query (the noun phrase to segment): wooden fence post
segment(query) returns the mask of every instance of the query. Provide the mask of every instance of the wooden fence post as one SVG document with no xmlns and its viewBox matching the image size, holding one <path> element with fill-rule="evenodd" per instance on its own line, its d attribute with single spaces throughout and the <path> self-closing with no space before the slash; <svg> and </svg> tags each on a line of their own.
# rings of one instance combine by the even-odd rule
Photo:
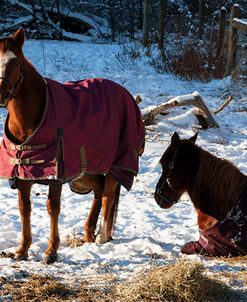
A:
<svg viewBox="0 0 247 302">
<path fill-rule="evenodd" d="M 234 4 L 231 9 L 230 25 L 229 32 L 229 38 L 228 53 L 227 68 L 227 72 L 228 76 L 233 70 L 235 66 L 236 53 L 237 47 L 237 29 L 233 27 L 233 20 L 234 18 L 238 18 L 240 14 L 240 9 L 238 4 Z"/>
<path fill-rule="evenodd" d="M 216 60 L 216 65 L 215 76 L 218 77 L 222 76 L 223 75 L 222 64 L 222 58 L 223 60 L 222 52 L 224 43 L 225 33 L 226 21 L 227 11 L 225 7 L 222 7 L 220 10 L 220 19 L 218 36 L 217 41 Z"/>
<path fill-rule="evenodd" d="M 143 0 L 143 39 L 142 43 L 144 47 L 147 47 L 149 43 L 148 39 L 149 37 L 149 16 L 150 4 L 150 0 Z"/>
</svg>

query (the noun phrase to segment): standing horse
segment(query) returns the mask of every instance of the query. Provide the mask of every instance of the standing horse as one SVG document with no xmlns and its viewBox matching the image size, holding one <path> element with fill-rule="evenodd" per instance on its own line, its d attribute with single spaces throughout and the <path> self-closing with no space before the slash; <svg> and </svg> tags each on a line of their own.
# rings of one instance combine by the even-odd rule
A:
<svg viewBox="0 0 247 302">
<path fill-rule="evenodd" d="M 49 264 L 57 261 L 57 252 L 59 245 L 58 221 L 60 210 L 60 201 L 62 184 L 69 182 L 72 190 L 78 193 L 87 193 L 92 190 L 95 194 L 90 212 L 84 227 L 84 241 L 91 242 L 104 243 L 111 239 L 112 232 L 119 196 L 120 184 L 130 191 L 134 177 L 138 171 L 138 157 L 143 152 L 145 131 L 140 111 L 135 101 L 128 91 L 114 82 L 104 79 L 91 79 L 62 84 L 41 76 L 23 54 L 22 48 L 25 40 L 25 31 L 21 28 L 10 37 L 0 39 L 0 106 L 7 107 L 8 115 L 5 123 L 3 140 L 1 145 L 0 168 L 0 177 L 11 180 L 18 191 L 19 207 L 22 227 L 20 245 L 15 253 L 15 259 L 24 261 L 28 256 L 28 250 L 32 242 L 30 216 L 31 211 L 30 192 L 33 183 L 49 184 L 48 198 L 46 202 L 47 209 L 50 216 L 50 233 L 48 247 L 45 252 L 44 261 Z M 98 234 L 95 236 L 97 220 L 102 207 L 102 216 Z"/>
<path fill-rule="evenodd" d="M 200 231 L 199 241 L 186 243 L 180 252 L 187 254 L 192 254 L 199 253 L 214 256 L 238 256 L 247 254 L 247 176 L 242 173 L 232 164 L 226 160 L 218 158 L 206 151 L 195 145 L 197 134 L 189 139 L 180 139 L 179 135 L 175 132 L 171 139 L 171 143 L 161 158 L 160 162 L 162 166 L 162 174 L 157 184 L 155 194 L 155 199 L 158 205 L 162 208 L 169 208 L 176 203 L 184 192 L 188 193 L 193 204 L 197 210 L 198 218 L 198 223 Z"/>
</svg>

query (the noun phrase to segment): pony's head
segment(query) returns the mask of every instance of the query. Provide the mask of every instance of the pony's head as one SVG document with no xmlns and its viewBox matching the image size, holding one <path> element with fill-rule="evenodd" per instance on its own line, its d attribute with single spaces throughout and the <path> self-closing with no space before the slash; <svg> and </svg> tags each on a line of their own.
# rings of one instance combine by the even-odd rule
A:
<svg viewBox="0 0 247 302">
<path fill-rule="evenodd" d="M 14 98 L 17 91 L 18 90 L 23 79 L 23 58 L 22 47 L 24 43 L 25 39 L 25 33 L 23 28 L 18 29 L 12 36 L 5 38 L 0 38 L 0 106 L 5 107 L 10 99 Z"/>
<path fill-rule="evenodd" d="M 197 137 L 197 134 L 187 140 L 181 140 L 178 134 L 175 132 L 171 139 L 171 144 L 170 144 L 161 158 L 160 162 L 162 167 L 162 173 L 160 178 L 156 186 L 155 195 L 155 199 L 158 205 L 162 208 L 169 208 L 178 201 L 182 194 L 186 191 L 188 191 L 195 177 L 198 165 L 199 159 L 198 150 L 195 146 L 195 142 Z"/>
</svg>

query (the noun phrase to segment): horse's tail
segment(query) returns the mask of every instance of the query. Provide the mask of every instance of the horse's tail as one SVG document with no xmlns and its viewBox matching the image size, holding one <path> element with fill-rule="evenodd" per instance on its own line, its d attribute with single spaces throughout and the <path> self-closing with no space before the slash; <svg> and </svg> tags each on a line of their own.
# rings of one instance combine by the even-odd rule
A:
<svg viewBox="0 0 247 302">
<path fill-rule="evenodd" d="M 112 235 L 114 232 L 114 227 L 116 223 L 118 209 L 120 193 L 121 186 L 122 185 L 118 184 L 115 191 L 114 203 L 111 210 L 110 217 L 110 223 L 112 227 Z"/>
</svg>

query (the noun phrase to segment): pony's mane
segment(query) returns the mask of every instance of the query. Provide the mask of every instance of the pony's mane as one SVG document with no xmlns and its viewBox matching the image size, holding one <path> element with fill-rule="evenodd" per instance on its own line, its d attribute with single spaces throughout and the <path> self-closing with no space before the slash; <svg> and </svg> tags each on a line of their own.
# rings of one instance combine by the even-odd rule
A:
<svg viewBox="0 0 247 302">
<path fill-rule="evenodd" d="M 197 207 L 206 213 L 218 219 L 224 218 L 225 216 L 235 203 L 239 201 L 241 195 L 247 183 L 247 176 L 240 172 L 239 169 L 227 160 L 219 158 L 198 147 L 200 151 L 199 165 L 193 188 L 194 189 L 191 195 L 192 200 Z"/>
</svg>

